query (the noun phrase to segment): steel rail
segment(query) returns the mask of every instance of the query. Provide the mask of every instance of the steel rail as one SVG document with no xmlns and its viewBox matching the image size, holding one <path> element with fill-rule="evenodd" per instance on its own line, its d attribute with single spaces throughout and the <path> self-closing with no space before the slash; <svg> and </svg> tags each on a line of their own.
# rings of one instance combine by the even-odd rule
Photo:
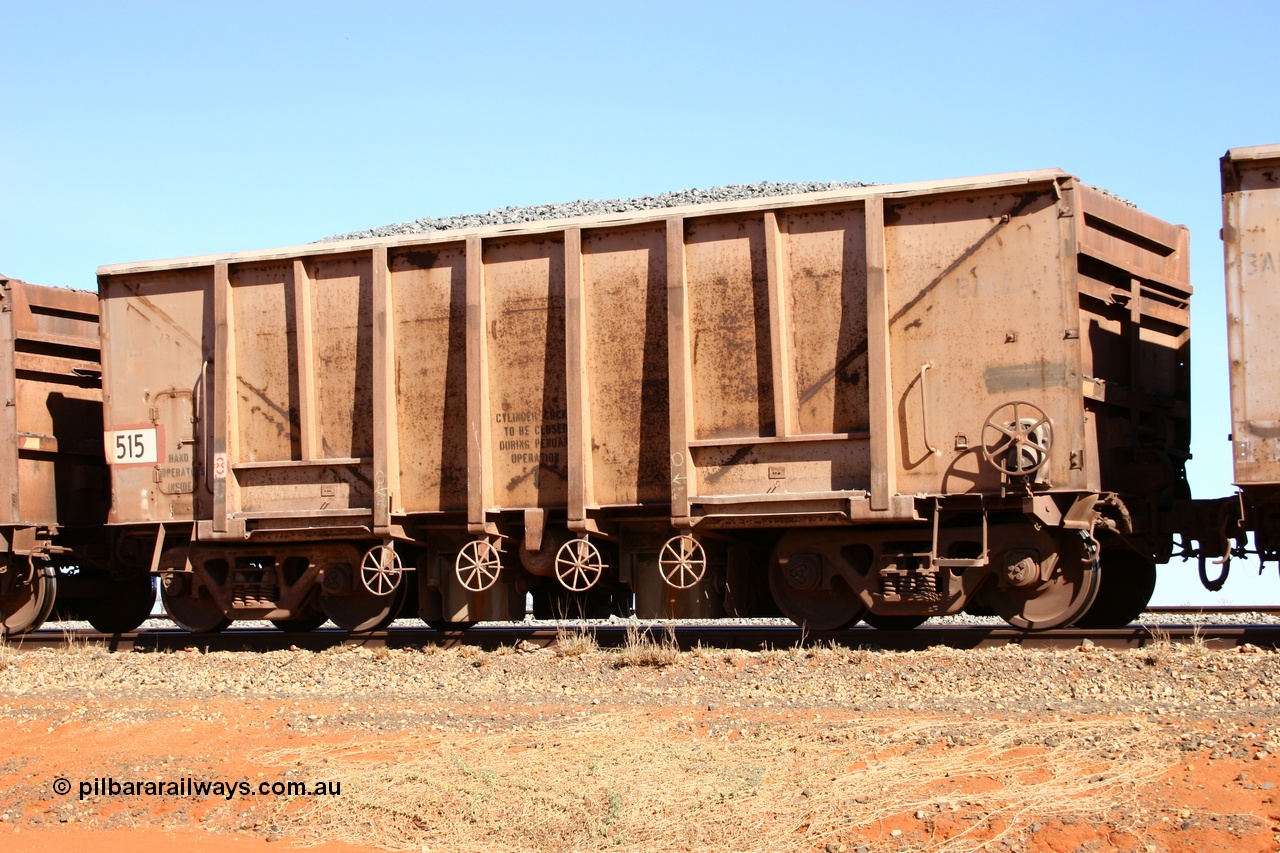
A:
<svg viewBox="0 0 1280 853">
<path fill-rule="evenodd" d="M 696 646 L 750 650 L 833 644 L 844 647 L 904 651 L 941 647 L 972 649 L 1016 645 L 1026 648 L 1063 649 L 1089 644 L 1112 649 L 1139 648 L 1165 642 L 1201 644 L 1214 650 L 1250 645 L 1268 648 L 1280 648 L 1280 625 L 1166 625 L 1112 629 L 1071 628 L 1029 633 L 998 625 L 924 626 L 908 631 L 884 631 L 863 626 L 832 632 L 806 632 L 794 626 L 666 626 L 643 623 L 638 628 L 656 642 L 673 642 L 686 650 Z M 179 650 L 263 652 L 285 650 L 319 651 L 337 647 L 404 648 L 472 646 L 492 650 L 504 645 L 527 649 L 552 647 L 561 633 L 588 632 L 602 648 L 625 647 L 638 626 L 624 624 L 555 628 L 520 625 L 471 628 L 461 632 L 405 627 L 355 635 L 334 628 L 296 633 L 267 629 L 230 629 L 217 634 L 193 634 L 177 629 L 157 629 L 112 635 L 89 632 L 44 630 L 7 639 L 6 647 L 20 652 L 71 645 L 91 645 L 118 652 L 175 651 Z"/>
</svg>

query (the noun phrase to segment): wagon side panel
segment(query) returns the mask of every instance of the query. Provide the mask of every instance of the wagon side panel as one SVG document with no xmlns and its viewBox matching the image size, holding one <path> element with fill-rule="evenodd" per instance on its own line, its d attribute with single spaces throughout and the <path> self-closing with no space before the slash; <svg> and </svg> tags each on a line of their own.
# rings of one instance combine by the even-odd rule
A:
<svg viewBox="0 0 1280 853">
<path fill-rule="evenodd" d="M 99 294 L 101 298 L 105 452 L 111 467 L 111 523 L 190 521 L 211 513 L 214 493 L 205 475 L 214 465 L 214 449 L 208 438 L 213 412 L 214 339 L 213 270 L 204 268 L 99 276 Z"/>
<path fill-rule="evenodd" d="M 1280 339 L 1275 330 L 1280 327 L 1280 145 L 1231 150 L 1222 160 L 1224 228 L 1223 232 L 1228 310 L 1228 328 L 1235 482 L 1242 487 L 1264 487 L 1280 483 Z"/>
<path fill-rule="evenodd" d="M 464 243 L 408 248 L 391 254 L 389 264 L 393 290 L 395 354 L 395 383 L 400 452 L 400 505 L 409 513 L 467 510 L 466 260 Z"/>
<path fill-rule="evenodd" d="M 486 473 L 492 486 L 494 508 L 558 508 L 567 505 L 568 453 L 562 442 L 567 432 L 567 398 L 566 394 L 564 240 L 560 233 L 530 237 L 496 238 L 483 243 L 484 339 L 490 444 L 486 449 L 491 463 Z"/>
<path fill-rule="evenodd" d="M 1094 188 L 1079 185 L 1075 228 L 1078 239 L 1077 271 L 1082 349 L 1082 388 L 1090 437 L 1085 463 L 1094 479 L 1094 487 L 1128 496 L 1186 497 L 1184 464 L 1190 453 L 1190 295 L 1187 228 L 1166 223 Z M 1142 508 L 1139 501 L 1130 501 L 1135 512 Z"/>
<path fill-rule="evenodd" d="M 595 506 L 646 504 L 666 504 L 670 499 L 668 468 L 668 394 L 665 227 L 659 224 L 644 227 L 591 230 L 582 235 L 582 256 L 586 342 L 583 375 L 588 410 L 590 470 L 591 474 L 589 503 Z"/>
<path fill-rule="evenodd" d="M 89 527 L 104 521 L 107 496 L 101 438 L 101 396 L 97 298 L 93 293 L 33 285 L 8 279 L 3 286 L 5 414 L 5 465 L 14 475 L 10 482 L 16 483 L 0 523 L 44 527 L 55 525 Z"/>
<path fill-rule="evenodd" d="M 683 265 L 677 268 L 674 310 L 683 312 L 684 330 L 673 343 L 672 369 L 687 352 L 687 368 L 672 391 L 672 400 L 688 400 L 688 450 L 693 466 L 672 471 L 680 485 L 687 481 L 690 501 L 701 513 L 720 516 L 762 513 L 782 520 L 797 513 L 848 512 L 849 502 L 865 500 L 872 486 L 872 389 L 878 380 L 871 375 L 868 323 L 868 235 L 864 203 L 776 207 L 744 214 L 690 218 L 683 225 Z M 673 460 L 680 460 L 685 448 L 673 442 Z"/>
<path fill-rule="evenodd" d="M 1075 284 L 1065 271 L 1063 259 L 1071 250 L 1055 186 L 1040 186 L 885 200 L 885 230 L 892 421 L 897 432 L 896 473 L 899 493 L 941 493 L 992 492 L 1001 489 L 1001 472 L 985 460 L 982 446 L 1001 447 L 1000 428 L 1047 419 L 1052 428 L 1052 449 L 1045 474 L 1054 487 L 1085 488 L 1083 472 L 1073 464 L 1072 452 L 1083 448 Z"/>
</svg>

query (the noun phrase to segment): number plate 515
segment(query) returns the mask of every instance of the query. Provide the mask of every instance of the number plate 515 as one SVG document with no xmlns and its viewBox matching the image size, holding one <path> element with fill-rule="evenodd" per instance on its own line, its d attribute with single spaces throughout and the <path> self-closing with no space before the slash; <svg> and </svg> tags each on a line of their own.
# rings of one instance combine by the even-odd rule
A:
<svg viewBox="0 0 1280 853">
<path fill-rule="evenodd" d="M 158 460 L 158 451 L 157 428 L 152 427 L 111 430 L 104 433 L 105 450 L 108 461 L 113 465 L 155 464 Z"/>
</svg>

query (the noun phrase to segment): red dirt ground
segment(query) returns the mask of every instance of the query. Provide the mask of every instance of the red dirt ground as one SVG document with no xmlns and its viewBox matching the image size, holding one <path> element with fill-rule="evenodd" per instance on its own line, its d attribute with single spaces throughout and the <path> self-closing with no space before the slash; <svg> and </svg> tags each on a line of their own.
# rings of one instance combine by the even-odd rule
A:
<svg viewBox="0 0 1280 853">
<path fill-rule="evenodd" d="M 380 744 L 388 734 L 353 725 L 295 730 L 286 703 L 216 700 L 203 704 L 194 715 L 191 700 L 131 700 L 127 713 L 101 699 L 88 700 L 79 722 L 54 719 L 47 699 L 21 697 L 8 700 L 4 719 L 4 751 L 0 761 L 0 848 L 10 853 L 56 850 L 210 853 L 273 851 L 292 846 L 290 837 L 274 833 L 270 822 L 271 797 L 251 796 L 229 804 L 216 797 L 101 798 L 85 801 L 78 799 L 78 782 L 99 777 L 154 779 L 194 778 L 257 781 L 283 778 L 286 769 L 253 763 L 254 752 L 293 746 Z M 1274 851 L 1280 848 L 1280 786 L 1263 789 L 1270 780 L 1280 780 L 1280 761 L 1274 756 L 1209 760 L 1207 751 L 1188 753 L 1147 791 L 1143 805 L 1165 816 L 1139 837 L 1116 833 L 1114 826 L 1047 822 L 1022 843 L 993 845 L 990 850 L 1019 850 L 1028 853 L 1082 853 L 1112 849 L 1189 853 Z M 916 816 L 905 811 L 850 839 L 814 848 L 819 851 L 909 849 L 922 831 Z M 306 710 L 322 717 L 341 713 L 336 701 L 318 701 Z M 940 817 L 930 825 L 933 842 L 959 829 Z M 339 853 L 367 848 L 330 841 L 310 849 Z M 71 794 L 60 797 L 49 789 L 58 776 L 73 782 Z M 717 715 L 709 710 L 704 716 L 711 722 Z"/>
</svg>

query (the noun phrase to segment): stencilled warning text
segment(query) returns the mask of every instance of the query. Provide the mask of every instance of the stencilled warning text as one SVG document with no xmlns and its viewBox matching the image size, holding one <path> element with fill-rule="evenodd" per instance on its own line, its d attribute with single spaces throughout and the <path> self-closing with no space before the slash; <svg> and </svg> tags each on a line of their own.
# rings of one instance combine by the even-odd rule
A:
<svg viewBox="0 0 1280 853">
<path fill-rule="evenodd" d="M 188 494 L 194 490 L 192 456 L 190 452 L 185 450 L 177 452 L 169 452 L 159 470 L 159 475 L 163 493 L 170 494 Z"/>
<path fill-rule="evenodd" d="M 498 434 L 498 451 L 509 454 L 511 464 L 535 464 L 558 468 L 563 454 L 567 448 L 567 419 L 564 410 L 501 412 L 495 414 L 495 424 Z"/>
</svg>

